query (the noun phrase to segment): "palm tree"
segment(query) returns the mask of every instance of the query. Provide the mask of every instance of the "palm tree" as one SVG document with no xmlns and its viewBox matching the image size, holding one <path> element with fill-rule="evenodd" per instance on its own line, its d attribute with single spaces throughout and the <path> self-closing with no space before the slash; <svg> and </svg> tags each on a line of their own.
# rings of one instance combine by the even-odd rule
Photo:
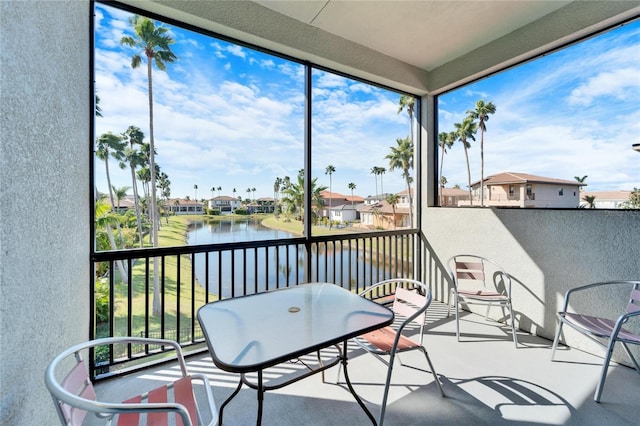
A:
<svg viewBox="0 0 640 426">
<path fill-rule="evenodd" d="M 126 198 L 126 194 L 130 187 L 126 186 L 118 188 L 117 189 L 114 185 L 112 188 L 116 199 L 117 205 L 117 211 L 119 211 L 120 207 L 120 201 L 125 198 Z"/>
<path fill-rule="evenodd" d="M 325 175 L 329 175 L 330 180 L 329 193 L 330 191 L 329 204 L 329 219 L 331 219 L 331 213 L 330 213 L 332 206 L 332 196 L 333 198 L 332 189 L 332 175 L 336 170 L 334 166 L 332 165 L 328 165 L 325 170 Z M 329 220 L 329 227 L 331 230 L 331 220 Z"/>
<path fill-rule="evenodd" d="M 113 250 L 117 250 L 118 248 L 112 233 L 111 226 L 119 226 L 121 218 L 119 215 L 112 213 L 110 207 L 103 199 L 96 200 L 95 209 L 95 223 L 97 228 L 104 228 L 107 234 L 110 245 Z M 128 275 L 125 264 L 122 260 L 116 260 L 115 263 L 121 279 L 124 284 L 128 284 Z"/>
<path fill-rule="evenodd" d="M 210 190 L 211 192 L 211 198 L 214 198 L 215 191 L 216 189 L 214 185 L 213 188 L 212 186 Z"/>
<path fill-rule="evenodd" d="M 391 153 L 384 157 L 389 160 L 390 171 L 396 169 L 400 169 L 404 172 L 402 174 L 406 181 L 409 203 L 410 227 L 413 227 L 413 208 L 411 186 L 412 178 L 409 170 L 413 168 L 413 159 L 414 149 L 412 140 L 408 137 L 403 139 L 398 138 L 396 141 L 398 146 L 391 147 Z"/>
<path fill-rule="evenodd" d="M 134 29 L 134 37 L 128 36 L 121 37 L 121 44 L 142 50 L 147 60 L 147 66 L 149 117 L 150 147 L 149 165 L 151 172 L 151 204 L 150 208 L 152 241 L 153 247 L 158 247 L 158 242 L 156 188 L 155 159 L 155 145 L 153 119 L 153 89 L 152 68 L 153 62 L 159 70 L 166 71 L 166 63 L 174 62 L 177 58 L 170 48 L 174 41 L 167 33 L 170 29 L 160 26 L 156 26 L 154 21 L 142 16 L 136 15 L 129 20 Z M 154 258 L 154 281 L 153 314 L 160 315 L 159 279 L 158 274 L 158 258 Z M 134 70 L 141 65 L 142 59 L 139 54 L 133 54 L 131 65 Z"/>
<path fill-rule="evenodd" d="M 252 187 L 251 190 L 253 197 L 253 202 L 255 202 L 255 196 L 256 188 L 254 187 Z"/>
<path fill-rule="evenodd" d="M 288 206 L 287 210 L 299 218 L 303 215 L 304 195 L 304 175 L 299 173 L 297 177 L 298 183 L 290 183 L 283 191 L 282 202 Z M 317 177 L 311 180 L 311 200 L 312 204 L 311 209 L 315 212 L 322 209 L 323 205 L 321 192 L 326 190 L 327 186 L 317 186 Z"/>
<path fill-rule="evenodd" d="M 236 188 L 233 188 L 233 191 L 232 191 L 234 195 L 234 199 L 235 198 L 236 190 Z"/>
<path fill-rule="evenodd" d="M 398 204 L 399 200 L 399 196 L 396 194 L 390 194 L 386 197 L 385 201 L 392 206 L 393 216 L 392 215 L 393 228 L 395 231 L 396 227 L 396 205 Z"/>
<path fill-rule="evenodd" d="M 376 190 L 376 194 L 375 195 L 377 199 L 378 193 L 378 170 L 377 172 L 378 167 L 376 166 L 375 166 L 371 168 L 370 174 L 373 174 L 375 179 Z"/>
<path fill-rule="evenodd" d="M 129 142 L 129 147 L 125 150 L 124 159 L 129 166 L 131 174 L 134 205 L 138 230 L 140 247 L 143 247 L 143 236 L 140 206 L 140 198 L 138 192 L 136 169 L 145 165 L 145 159 L 143 154 L 137 149 L 137 145 L 141 146 L 143 144 L 144 134 L 137 126 L 131 126 L 123 133 L 123 137 Z"/>
<path fill-rule="evenodd" d="M 194 199 L 196 202 L 197 204 L 197 194 L 198 186 L 197 184 L 193 184 L 195 185 L 193 186 L 195 194 Z"/>
<path fill-rule="evenodd" d="M 581 183 L 585 183 L 586 179 L 588 176 L 589 175 L 585 175 L 581 177 L 577 176 L 574 176 L 574 178 L 577 182 Z"/>
<path fill-rule="evenodd" d="M 441 150 L 440 157 L 440 164 L 439 171 L 440 179 L 439 177 L 440 187 L 440 203 L 442 206 L 443 198 L 442 191 L 446 182 L 446 178 L 442 175 L 444 155 L 447 153 L 447 149 L 450 149 L 453 145 L 455 141 L 456 137 L 455 132 L 442 132 L 438 135 L 439 145 Z"/>
<path fill-rule="evenodd" d="M 383 180 L 383 176 L 386 172 L 386 168 L 382 167 L 379 167 L 378 172 L 380 176 L 380 185 L 381 193 L 384 194 Z"/>
<path fill-rule="evenodd" d="M 126 146 L 122 136 L 111 133 L 113 132 L 108 132 L 101 135 L 96 141 L 96 154 L 97 158 L 104 161 L 105 165 L 107 181 L 111 203 L 112 210 L 115 210 L 114 196 L 112 190 L 112 186 L 110 178 L 109 163 L 109 156 L 119 161 L 123 160 L 125 146 Z"/>
<path fill-rule="evenodd" d="M 583 197 L 583 201 L 585 201 L 590 209 L 595 209 L 595 202 L 596 196 L 586 195 Z"/>
<path fill-rule="evenodd" d="M 470 116 L 466 116 L 461 123 L 454 123 L 456 139 L 460 141 L 463 145 L 466 159 L 467 172 L 468 178 L 468 186 L 470 205 L 473 206 L 473 201 L 471 191 L 471 179 L 469 162 L 468 149 L 471 145 L 470 144 L 469 139 L 475 141 L 475 134 L 477 130 L 477 125 Z M 481 186 L 483 186 L 485 182 L 481 181 Z"/>
<path fill-rule="evenodd" d="M 484 206 L 484 157 L 483 144 L 484 134 L 486 131 L 486 123 L 489 119 L 489 115 L 496 113 L 496 106 L 491 102 L 486 103 L 481 99 L 477 101 L 476 100 L 475 109 L 467 111 L 467 114 L 473 119 L 478 121 L 478 126 L 481 132 L 480 146 L 481 168 L 481 177 L 480 181 L 481 183 L 480 192 L 481 206 Z"/>
<path fill-rule="evenodd" d="M 278 195 L 280 191 L 282 183 L 282 179 L 279 177 L 277 177 L 274 182 L 273 188 L 274 194 L 274 201 L 273 212 L 276 217 L 278 217 L 277 205 L 278 199 Z"/>
<path fill-rule="evenodd" d="M 348 185 L 348 187 L 351 191 L 351 198 L 352 208 L 353 210 L 354 202 L 354 191 L 356 188 L 356 184 L 352 182 L 351 181 Z"/>
<path fill-rule="evenodd" d="M 100 99 L 99 95 L 96 94 L 95 97 L 95 113 L 96 117 L 103 117 L 102 112 L 102 110 L 99 104 L 100 104 Z"/>
<path fill-rule="evenodd" d="M 170 187 L 171 183 L 169 179 L 167 174 L 163 172 L 159 172 L 157 176 L 158 180 L 157 184 L 160 189 L 161 193 L 161 197 L 165 202 L 165 210 L 164 208 L 165 213 L 166 223 L 168 224 L 169 213 L 169 209 L 166 207 L 168 203 L 169 198 L 171 194 L 171 190 Z"/>
<path fill-rule="evenodd" d="M 222 187 L 220 186 L 217 187 L 218 195 L 219 197 L 220 195 L 220 191 L 221 193 Z"/>
<path fill-rule="evenodd" d="M 402 112 L 405 108 L 409 116 L 410 124 L 410 138 L 413 143 L 413 119 L 415 102 L 415 98 L 411 96 L 401 95 L 399 102 L 398 114 Z"/>
</svg>

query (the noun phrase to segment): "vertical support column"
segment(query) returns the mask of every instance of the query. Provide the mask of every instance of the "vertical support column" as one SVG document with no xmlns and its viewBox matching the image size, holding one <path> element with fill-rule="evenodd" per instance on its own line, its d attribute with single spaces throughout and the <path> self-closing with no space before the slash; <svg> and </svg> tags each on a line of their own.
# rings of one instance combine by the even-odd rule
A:
<svg viewBox="0 0 640 426">
<path fill-rule="evenodd" d="M 312 132 L 312 68 L 310 64 L 305 64 L 305 110 L 304 133 L 304 196 L 303 231 L 305 239 L 305 272 L 306 282 L 312 281 L 311 252 L 311 229 L 312 213 L 311 209 L 312 205 L 312 188 L 311 184 L 312 178 L 312 156 L 311 152 Z"/>
</svg>

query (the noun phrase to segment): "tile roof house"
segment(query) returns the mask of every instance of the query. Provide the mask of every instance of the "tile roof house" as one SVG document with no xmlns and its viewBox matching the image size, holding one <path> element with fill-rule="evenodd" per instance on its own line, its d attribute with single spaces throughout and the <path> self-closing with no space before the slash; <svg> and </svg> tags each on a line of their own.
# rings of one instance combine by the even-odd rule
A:
<svg viewBox="0 0 640 426">
<path fill-rule="evenodd" d="M 524 173 L 504 172 L 489 176 L 484 180 L 485 194 L 484 206 L 518 207 L 523 208 L 578 208 L 580 204 L 580 188 L 586 184 L 575 181 L 539 176 Z M 480 206 L 480 181 L 476 181 L 471 185 L 472 201 L 464 200 L 459 201 L 458 206 Z"/>
<path fill-rule="evenodd" d="M 589 203 L 585 202 L 585 197 L 590 196 L 595 197 L 594 202 L 594 208 L 607 209 L 616 209 L 625 208 L 625 203 L 629 201 L 631 191 L 617 190 L 619 191 L 588 191 L 590 192 L 582 191 L 580 194 L 581 199 L 580 206 L 587 208 Z"/>
</svg>

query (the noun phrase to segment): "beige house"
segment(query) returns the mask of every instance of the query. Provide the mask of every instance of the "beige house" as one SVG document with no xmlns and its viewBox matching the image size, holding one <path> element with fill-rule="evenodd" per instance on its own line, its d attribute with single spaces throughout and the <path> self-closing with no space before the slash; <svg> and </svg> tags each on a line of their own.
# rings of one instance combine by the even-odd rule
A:
<svg viewBox="0 0 640 426">
<path fill-rule="evenodd" d="M 457 207 L 460 201 L 465 200 L 468 202 L 469 198 L 469 192 L 459 188 L 441 188 L 440 206 L 445 207 Z"/>
<path fill-rule="evenodd" d="M 505 172 L 489 176 L 484 181 L 484 207 L 491 207 L 498 206 L 505 207 L 538 208 L 578 208 L 580 204 L 580 188 L 586 184 L 575 181 L 538 176 L 524 173 Z M 457 206 L 481 206 L 480 180 L 472 184 L 472 203 L 468 200 L 460 200 Z"/>
<path fill-rule="evenodd" d="M 594 208 L 603 209 L 617 209 L 624 208 L 624 203 L 628 202 L 632 191 L 617 190 L 619 191 L 589 191 L 591 192 L 582 191 L 580 197 L 580 207 L 589 208 L 589 204 L 584 200 L 586 196 L 591 196 L 595 197 L 594 202 Z"/>
</svg>

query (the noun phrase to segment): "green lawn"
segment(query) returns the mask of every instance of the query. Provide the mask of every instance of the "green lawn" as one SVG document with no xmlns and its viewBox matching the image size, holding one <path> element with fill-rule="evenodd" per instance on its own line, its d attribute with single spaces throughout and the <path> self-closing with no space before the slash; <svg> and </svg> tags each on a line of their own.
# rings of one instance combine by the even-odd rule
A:
<svg viewBox="0 0 640 426">
<path fill-rule="evenodd" d="M 191 325 L 192 309 L 196 310 L 205 303 L 205 291 L 197 282 L 193 290 L 191 285 L 192 263 L 189 255 L 181 255 L 179 267 L 176 255 L 165 258 L 164 266 L 159 259 L 159 268 L 164 267 L 164 312 L 165 330 L 175 330 L 177 326 L 178 309 L 177 298 L 178 289 L 180 293 L 180 300 L 179 313 L 181 330 L 190 329 Z M 139 335 L 145 331 L 145 312 L 149 312 L 149 329 L 151 334 L 159 333 L 163 315 L 152 315 L 153 291 L 153 259 L 149 260 L 150 266 L 148 300 L 146 290 L 145 261 L 141 259 L 132 268 L 131 303 L 131 330 L 128 329 L 129 307 L 128 299 L 129 287 L 121 282 L 116 284 L 115 321 L 115 335 Z M 159 234 L 159 246 L 182 246 L 186 244 L 187 226 L 190 219 L 195 218 L 201 218 L 201 216 L 171 216 L 168 222 L 163 218 Z M 209 301 L 216 300 L 216 296 L 210 295 Z M 178 270 L 180 274 L 180 281 L 178 284 Z M 106 332 L 100 326 L 99 331 Z"/>
</svg>

